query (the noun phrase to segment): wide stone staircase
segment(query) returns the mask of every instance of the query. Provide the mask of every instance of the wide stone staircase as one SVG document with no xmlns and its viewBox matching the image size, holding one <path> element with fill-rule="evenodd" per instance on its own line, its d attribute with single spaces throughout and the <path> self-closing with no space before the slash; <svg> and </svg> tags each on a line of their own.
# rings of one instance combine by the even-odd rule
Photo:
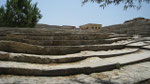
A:
<svg viewBox="0 0 150 84">
<path fill-rule="evenodd" d="M 106 33 L 92 32 L 77 30 L 67 30 L 44 29 L 20 29 L 2 28 L 4 29 L 0 29 L 0 74 L 11 75 L 35 76 L 65 76 L 79 74 L 88 74 L 98 72 L 106 71 L 118 68 L 119 65 L 119 67 L 131 64 L 148 61 L 150 60 L 150 38 L 148 37 L 138 37 L 130 36 L 123 34 L 110 34 Z"/>
</svg>

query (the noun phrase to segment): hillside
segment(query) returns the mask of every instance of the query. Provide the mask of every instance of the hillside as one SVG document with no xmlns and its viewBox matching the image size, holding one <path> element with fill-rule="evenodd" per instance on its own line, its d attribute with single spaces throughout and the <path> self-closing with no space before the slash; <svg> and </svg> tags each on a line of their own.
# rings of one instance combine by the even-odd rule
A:
<svg viewBox="0 0 150 84">
<path fill-rule="evenodd" d="M 114 33 L 124 34 L 133 35 L 139 35 L 150 36 L 150 32 L 149 34 L 150 30 L 150 19 L 140 18 L 136 18 L 131 20 L 126 21 L 122 24 L 113 25 L 104 27 L 101 29 L 101 32 Z"/>
</svg>

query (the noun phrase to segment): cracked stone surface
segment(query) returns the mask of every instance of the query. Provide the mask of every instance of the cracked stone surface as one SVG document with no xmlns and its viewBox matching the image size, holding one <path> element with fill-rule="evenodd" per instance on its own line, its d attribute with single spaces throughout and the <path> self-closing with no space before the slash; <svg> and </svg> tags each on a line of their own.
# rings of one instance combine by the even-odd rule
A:
<svg viewBox="0 0 150 84">
<path fill-rule="evenodd" d="M 139 51 L 139 49 L 127 48 L 123 49 L 117 50 L 99 51 L 82 51 L 79 53 L 70 54 L 64 55 L 36 55 L 32 54 L 16 53 L 11 53 L 0 51 L 0 58 L 1 60 L 16 61 L 28 62 L 33 63 L 59 63 L 72 62 L 79 61 L 85 59 L 89 57 L 95 57 L 106 58 L 116 56 L 121 56 L 121 55 L 134 53 Z"/>
<path fill-rule="evenodd" d="M 150 62 L 142 62 L 144 63 L 140 63 L 132 65 L 125 66 L 120 69 L 115 69 L 115 70 L 98 73 L 95 73 L 87 75 L 83 74 L 77 75 L 67 76 L 51 77 L 42 77 L 26 76 L 22 76 L 6 75 L 1 75 L 0 78 L 0 83 L 4 84 L 5 83 L 14 83 L 19 84 L 23 83 L 32 84 L 131 84 L 148 79 L 150 78 Z"/>
<path fill-rule="evenodd" d="M 53 76 L 74 74 L 81 73 L 89 73 L 97 71 L 109 70 L 111 68 L 115 67 L 115 64 L 118 63 L 121 65 L 131 64 L 143 61 L 144 60 L 149 60 L 150 58 L 150 51 L 148 50 L 142 50 L 136 53 L 128 54 L 123 56 L 107 58 L 102 59 L 97 57 L 94 57 L 88 58 L 79 62 L 70 63 L 54 64 L 38 64 L 24 63 L 16 62 L 0 61 L 0 66 L 1 70 L 0 71 L 3 73 L 17 74 L 28 75 L 46 75 Z M 108 69 L 106 68 L 107 66 L 108 68 Z M 21 68 L 21 73 L 20 71 Z"/>
</svg>

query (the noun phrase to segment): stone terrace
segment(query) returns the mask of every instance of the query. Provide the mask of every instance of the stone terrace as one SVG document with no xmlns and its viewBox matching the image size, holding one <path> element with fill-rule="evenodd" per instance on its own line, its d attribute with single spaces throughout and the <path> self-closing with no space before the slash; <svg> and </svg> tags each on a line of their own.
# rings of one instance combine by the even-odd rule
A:
<svg viewBox="0 0 150 84">
<path fill-rule="evenodd" d="M 84 31 L 77 29 L 73 30 L 61 29 L 56 29 L 38 28 L 34 29 L 24 28 L 17 28 L 13 29 L 9 28 L 0 28 L 0 74 L 7 75 L 12 75 L 33 76 L 66 76 L 80 74 L 91 74 L 91 73 L 107 71 L 111 70 L 128 65 L 133 64 L 143 63 L 149 61 L 150 61 L 150 38 L 148 37 L 141 37 L 135 38 L 134 36 L 123 34 L 100 33 L 99 31 L 95 32 Z"/>
</svg>

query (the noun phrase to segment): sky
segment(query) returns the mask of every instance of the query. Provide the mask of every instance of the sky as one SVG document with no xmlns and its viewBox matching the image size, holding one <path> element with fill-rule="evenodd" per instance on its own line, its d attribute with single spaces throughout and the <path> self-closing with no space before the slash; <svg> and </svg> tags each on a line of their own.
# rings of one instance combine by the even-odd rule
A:
<svg viewBox="0 0 150 84">
<path fill-rule="evenodd" d="M 120 24 L 127 20 L 129 20 L 138 17 L 142 17 L 150 19 L 150 13 L 149 8 L 150 10 L 150 4 L 143 3 L 142 7 L 140 10 L 134 9 L 128 9 L 127 11 L 123 10 L 123 4 L 116 6 L 111 5 L 107 7 L 104 9 L 100 8 L 98 4 L 96 3 L 86 3 L 86 4 L 82 6 L 82 0 L 32 0 L 32 3 L 38 2 L 38 6 L 41 11 L 42 16 L 43 16 L 41 20 L 37 23 L 40 23 L 52 25 L 68 25 L 77 26 L 77 27 L 84 24 L 91 23 L 101 24 L 104 26 L 112 25 L 116 24 Z M 0 0 L 0 6 L 3 4 L 5 4 L 6 0 Z"/>
</svg>

